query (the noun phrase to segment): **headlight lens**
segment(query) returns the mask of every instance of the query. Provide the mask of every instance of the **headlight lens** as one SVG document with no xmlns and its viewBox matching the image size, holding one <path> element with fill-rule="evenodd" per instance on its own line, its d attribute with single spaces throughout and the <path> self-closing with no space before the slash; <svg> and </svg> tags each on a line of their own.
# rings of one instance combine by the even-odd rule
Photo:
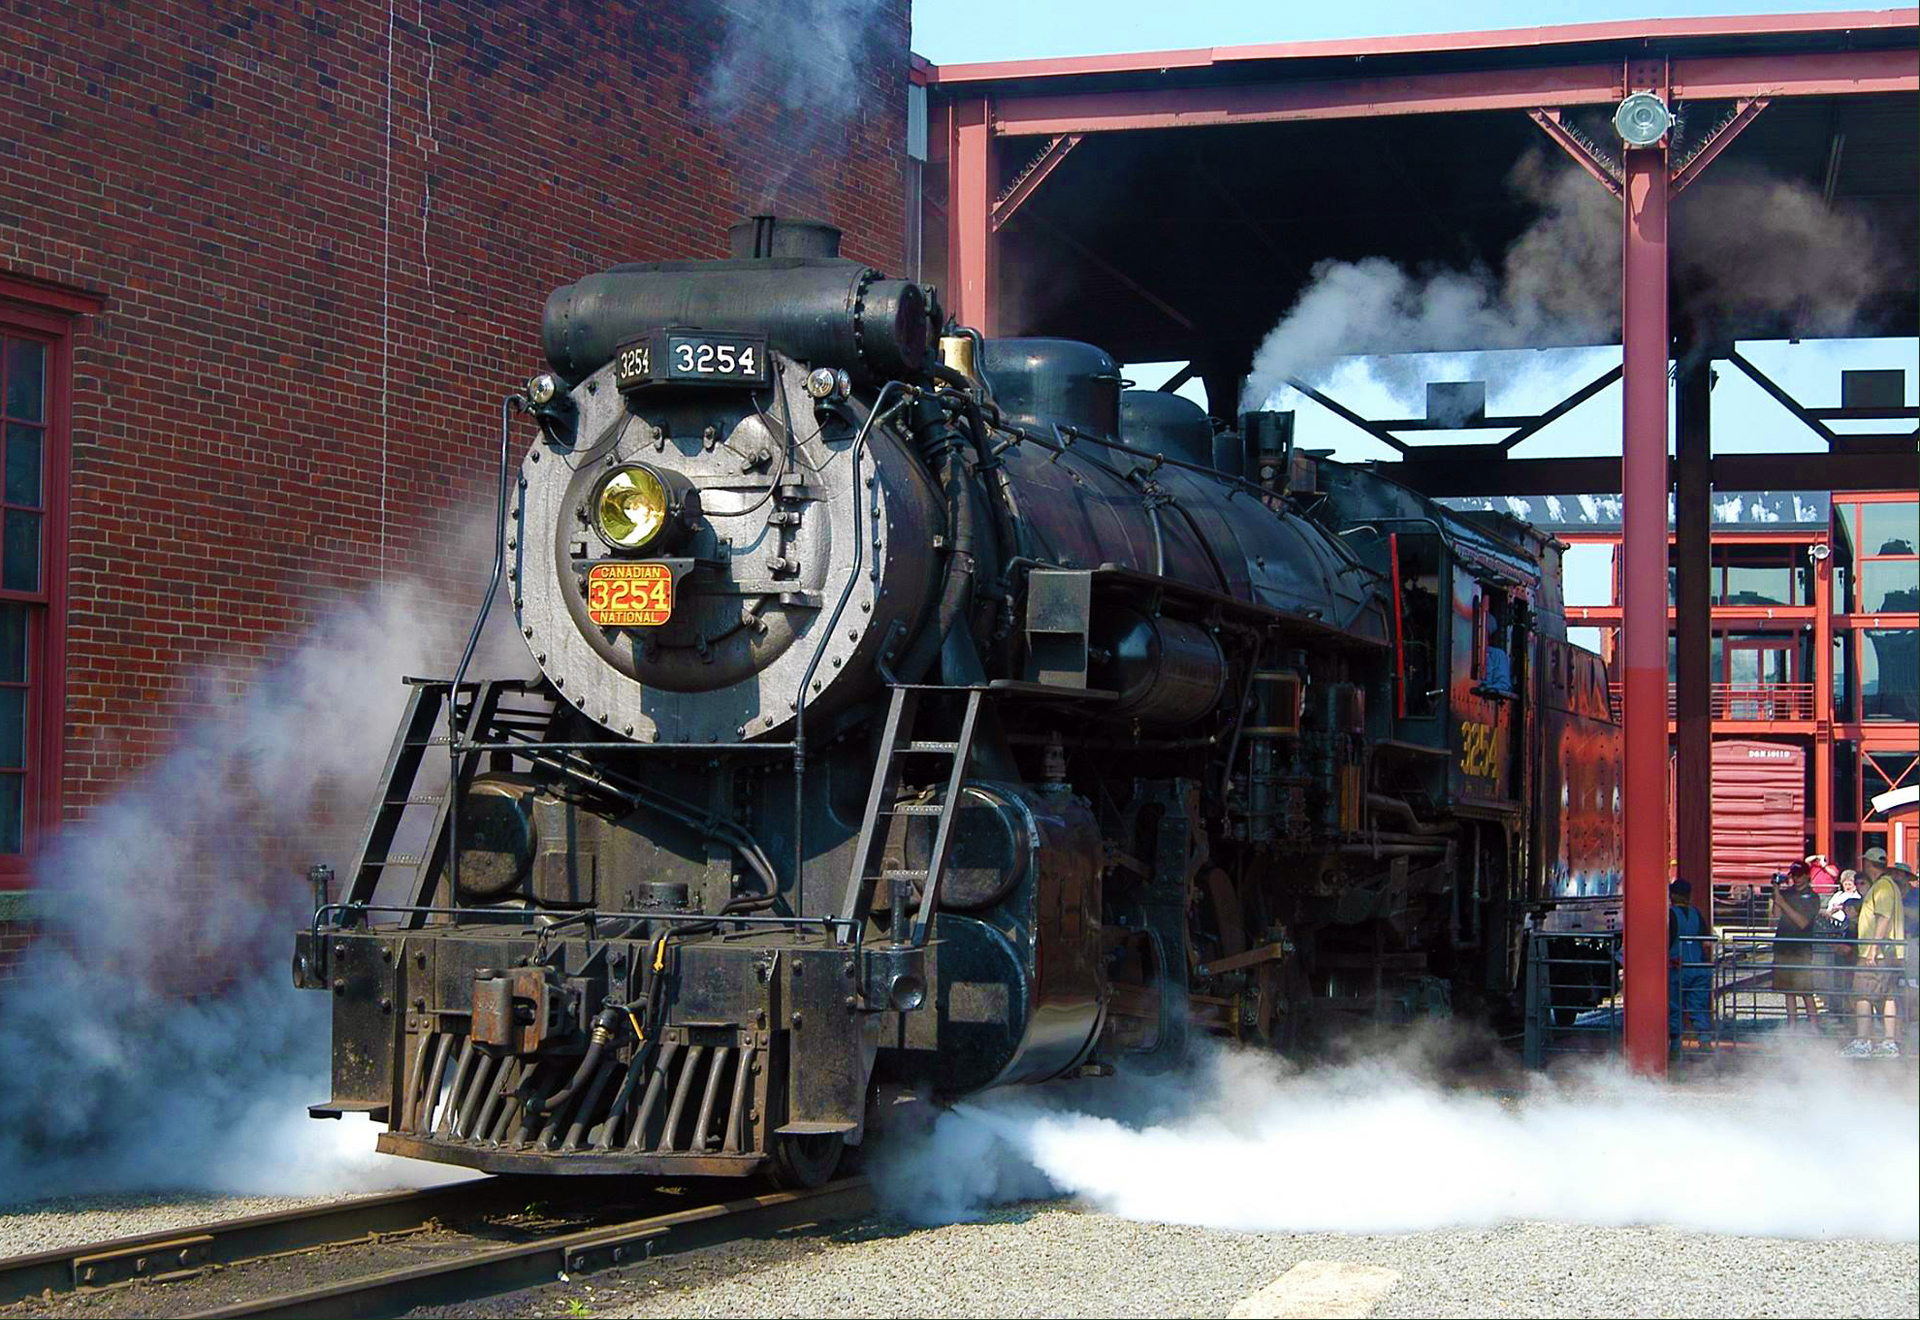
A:
<svg viewBox="0 0 1920 1320">
<path fill-rule="evenodd" d="M 659 477 L 645 467 L 629 466 L 616 469 L 601 484 L 595 503 L 595 517 L 600 534 L 612 545 L 622 549 L 638 550 L 656 537 L 665 525 L 668 508 L 667 492 Z"/>
</svg>

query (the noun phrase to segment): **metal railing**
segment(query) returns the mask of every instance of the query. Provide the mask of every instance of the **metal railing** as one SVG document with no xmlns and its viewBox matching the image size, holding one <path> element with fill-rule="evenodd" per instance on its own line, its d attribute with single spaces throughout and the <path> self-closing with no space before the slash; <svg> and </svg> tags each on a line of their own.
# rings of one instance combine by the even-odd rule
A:
<svg viewBox="0 0 1920 1320">
<path fill-rule="evenodd" d="M 1689 1063 L 1716 1056 L 1776 1053 L 1812 1043 L 1836 1051 L 1856 1040 L 1895 1040 L 1910 1063 L 1916 1056 L 1916 1024 L 1920 1024 L 1920 997 L 1913 982 L 1920 965 L 1913 940 L 1839 938 L 1833 935 L 1780 938 L 1771 931 L 1716 930 L 1705 958 L 1680 964 L 1683 980 L 1706 979 L 1705 1022 L 1689 1011 L 1682 1019 L 1675 1061 Z M 1620 1050 L 1624 1019 L 1620 931 L 1573 936 L 1530 933 L 1525 988 L 1525 1060 L 1538 1068 L 1568 1056 L 1595 1057 Z M 1889 1000 L 1895 1008 L 1891 1031 L 1884 1021 Z"/>
<path fill-rule="evenodd" d="M 1811 683 L 1717 683 L 1709 684 L 1709 712 L 1712 719 L 1730 721 L 1809 721 L 1815 718 L 1815 685 Z M 1611 701 L 1616 712 L 1622 711 L 1624 684 L 1616 682 L 1609 685 Z M 1677 686 L 1668 684 L 1668 718 L 1677 718 Z"/>
</svg>

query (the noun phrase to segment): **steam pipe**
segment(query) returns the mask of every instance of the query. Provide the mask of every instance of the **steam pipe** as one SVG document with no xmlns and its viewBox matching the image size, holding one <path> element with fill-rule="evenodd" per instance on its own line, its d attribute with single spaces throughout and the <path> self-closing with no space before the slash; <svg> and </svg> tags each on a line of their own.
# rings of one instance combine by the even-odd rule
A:
<svg viewBox="0 0 1920 1320">
<path fill-rule="evenodd" d="M 591 1042 L 578 1067 L 568 1082 L 556 1092 L 543 1098 L 529 1096 L 527 1103 L 528 1109 L 535 1113 L 555 1113 L 576 1094 L 596 1072 L 614 1030 L 624 1018 L 624 1009 L 609 1004 L 600 1014 L 591 1033 Z"/>
<path fill-rule="evenodd" d="M 896 669 L 909 682 L 916 682 L 940 653 L 959 618 L 969 611 L 973 588 L 975 529 L 971 489 L 949 425 L 940 481 L 948 499 L 952 537 L 941 594 L 937 606 L 935 626 L 925 629 Z M 925 431 L 932 432 L 946 421 L 943 414 L 939 420 L 928 424 Z"/>
<path fill-rule="evenodd" d="M 1420 836 L 1452 835 L 1456 832 L 1456 825 L 1419 821 L 1410 804 L 1401 799 L 1381 794 L 1368 793 L 1365 802 L 1374 812 L 1392 815 L 1405 821 L 1407 826 L 1405 833 Z"/>
<path fill-rule="evenodd" d="M 500 445 L 493 557 L 488 585 L 457 667 L 447 701 L 448 739 L 450 766 L 447 805 L 449 810 L 447 867 L 450 904 L 458 909 L 460 763 L 461 753 L 457 715 L 458 696 L 467 671 L 476 652 L 504 571 L 506 511 L 507 507 L 512 413 L 528 411 L 529 403 L 521 394 L 510 394 L 502 400 Z"/>
<path fill-rule="evenodd" d="M 795 702 L 795 717 L 792 743 L 794 774 L 794 909 L 797 916 L 802 910 L 802 889 L 804 870 L 804 800 L 805 738 L 804 727 L 808 693 L 815 674 L 855 588 L 863 565 L 866 531 L 858 526 L 865 502 L 857 497 L 853 505 L 856 524 L 853 560 L 844 586 L 801 678 Z M 874 425 L 883 418 L 888 395 L 896 390 L 912 388 L 899 381 L 890 381 L 881 388 L 851 447 L 851 490 L 862 491 L 860 460 Z"/>
</svg>

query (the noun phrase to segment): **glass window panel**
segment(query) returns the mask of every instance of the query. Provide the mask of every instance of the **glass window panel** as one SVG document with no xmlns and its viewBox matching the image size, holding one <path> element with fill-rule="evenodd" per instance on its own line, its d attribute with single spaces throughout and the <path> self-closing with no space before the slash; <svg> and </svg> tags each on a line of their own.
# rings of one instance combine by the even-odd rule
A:
<svg viewBox="0 0 1920 1320">
<path fill-rule="evenodd" d="M 23 849 L 24 823 L 24 782 L 21 774 L 0 774 L 0 854 L 19 854 Z"/>
<path fill-rule="evenodd" d="M 4 494 L 6 503 L 39 508 L 42 504 L 42 449 L 43 433 L 40 427 L 22 424 L 9 424 L 6 429 L 5 450 Z"/>
<path fill-rule="evenodd" d="M 1603 544 L 1573 544 L 1564 551 L 1562 560 L 1564 603 L 1570 606 L 1607 606 L 1613 603 L 1613 571 L 1615 546 Z"/>
<path fill-rule="evenodd" d="M 24 769 L 26 744 L 26 709 L 27 689 L 18 687 L 0 688 L 0 769 Z"/>
<path fill-rule="evenodd" d="M 42 515 L 7 509 L 4 515 L 4 528 L 0 532 L 0 586 L 10 590 L 31 592 L 40 590 L 41 529 Z"/>
<path fill-rule="evenodd" d="M 45 346 L 38 342 L 22 339 L 9 339 L 5 341 L 7 353 L 5 413 L 13 418 L 38 422 L 45 418 Z"/>
<path fill-rule="evenodd" d="M 27 666 L 28 606 L 18 604 L 0 604 L 0 682 L 25 682 L 28 678 Z"/>
<path fill-rule="evenodd" d="M 1912 561 L 1868 561 L 1859 566 L 1861 609 L 1867 612 L 1920 612 L 1920 560 Z"/>
<path fill-rule="evenodd" d="M 1858 793 L 1857 745 L 1849 740 L 1836 740 L 1833 747 L 1834 801 L 1836 813 L 1843 818 L 1858 818 L 1861 813 Z"/>
<path fill-rule="evenodd" d="M 1837 633 L 1833 637 L 1832 678 L 1834 713 L 1836 718 L 1846 720 L 1852 719 L 1851 686 L 1852 652 L 1851 637 Z"/>
<path fill-rule="evenodd" d="M 1860 649 L 1859 659 L 1863 718 L 1908 721 L 1920 720 L 1920 629 L 1895 629 L 1863 630 L 1864 645 Z"/>
<path fill-rule="evenodd" d="M 1861 554 L 1914 554 L 1920 547 L 1920 505 L 1912 502 L 1861 504 Z"/>
<path fill-rule="evenodd" d="M 1850 571 L 1846 565 L 1835 565 L 1832 572 L 1832 592 L 1831 609 L 1836 613 L 1841 614 L 1850 613 L 1848 587 L 1850 579 Z"/>
<path fill-rule="evenodd" d="M 1777 604 L 1782 605 L 1792 604 L 1792 569 L 1785 567 L 1730 567 L 1726 570 L 1727 585 L 1723 603 L 1749 605 Z"/>
</svg>

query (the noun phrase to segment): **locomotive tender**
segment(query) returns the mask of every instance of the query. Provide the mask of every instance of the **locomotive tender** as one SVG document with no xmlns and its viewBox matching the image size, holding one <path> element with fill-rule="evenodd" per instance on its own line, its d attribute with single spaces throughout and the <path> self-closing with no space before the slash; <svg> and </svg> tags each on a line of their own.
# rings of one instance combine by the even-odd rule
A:
<svg viewBox="0 0 1920 1320">
<path fill-rule="evenodd" d="M 1618 921 L 1618 745 L 1602 660 L 1566 642 L 1556 542 L 1509 518 L 1447 511 L 1374 471 L 1295 453 L 1289 414 L 1252 412 L 1226 430 L 1176 396 L 1127 390 L 1111 357 L 1085 344 L 944 333 L 935 292 L 840 258 L 829 227 L 760 219 L 734 228 L 734 259 L 619 266 L 554 292 L 543 325 L 549 369 L 510 402 L 539 424 L 515 472 L 502 434 L 500 577 L 540 678 L 469 677 L 416 682 L 341 901 L 321 895 L 295 953 L 296 984 L 333 992 L 333 1097 L 316 1116 L 361 1110 L 388 1124 L 381 1150 L 495 1171 L 769 1175 L 791 1185 L 828 1178 L 883 1090 L 945 1100 L 990 1086 L 1179 1064 L 1197 1031 L 1286 1050 L 1351 1022 L 1511 1010 L 1528 926 L 1577 935 Z"/>
</svg>

